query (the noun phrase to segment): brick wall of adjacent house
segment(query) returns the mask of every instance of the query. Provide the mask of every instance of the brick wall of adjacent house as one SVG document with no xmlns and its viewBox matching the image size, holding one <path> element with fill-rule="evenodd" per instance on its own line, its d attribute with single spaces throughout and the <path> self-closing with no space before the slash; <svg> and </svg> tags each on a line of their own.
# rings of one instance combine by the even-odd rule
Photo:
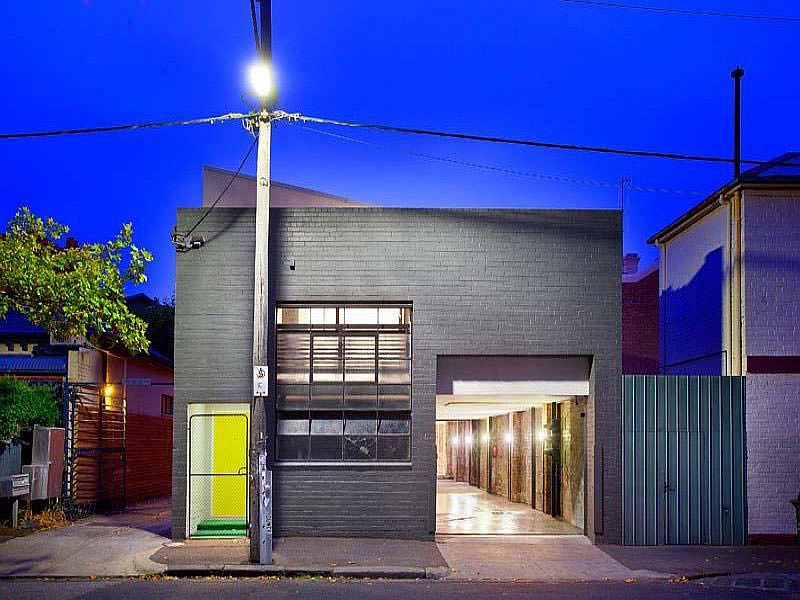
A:
<svg viewBox="0 0 800 600">
<path fill-rule="evenodd" d="M 172 418 L 129 413 L 127 417 L 126 430 L 126 499 L 128 503 L 149 499 L 169 496 L 171 492 L 172 428 Z"/>
<path fill-rule="evenodd" d="M 624 374 L 658 374 L 659 361 L 659 273 L 656 269 L 631 282 L 623 280 L 622 289 L 622 368 Z"/>
<path fill-rule="evenodd" d="M 743 217 L 744 224 L 745 352 L 748 357 L 800 357 L 800 234 L 800 194 L 753 192 L 745 191 Z M 795 513 L 789 502 L 800 494 L 800 374 L 784 373 L 747 373 L 747 444 L 748 528 L 751 536 L 790 534 L 795 532 Z"/>
</svg>

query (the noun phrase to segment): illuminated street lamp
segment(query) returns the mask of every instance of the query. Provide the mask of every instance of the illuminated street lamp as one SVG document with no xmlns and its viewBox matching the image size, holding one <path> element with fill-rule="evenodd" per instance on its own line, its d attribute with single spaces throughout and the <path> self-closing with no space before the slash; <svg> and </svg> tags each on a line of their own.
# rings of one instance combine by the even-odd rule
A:
<svg viewBox="0 0 800 600">
<path fill-rule="evenodd" d="M 250 65 L 248 72 L 248 78 L 250 86 L 254 94 L 261 100 L 268 98 L 274 93 L 274 83 L 272 71 L 269 65 L 260 60 Z"/>
</svg>

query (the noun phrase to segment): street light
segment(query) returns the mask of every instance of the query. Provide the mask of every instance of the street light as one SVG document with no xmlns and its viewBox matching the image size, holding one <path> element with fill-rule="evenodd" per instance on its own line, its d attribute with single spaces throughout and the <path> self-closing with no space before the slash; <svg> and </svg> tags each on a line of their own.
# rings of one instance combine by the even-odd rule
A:
<svg viewBox="0 0 800 600">
<path fill-rule="evenodd" d="M 272 96 L 274 89 L 274 82 L 272 72 L 268 64 L 262 61 L 256 61 L 248 68 L 248 77 L 250 86 L 254 93 L 262 100 Z"/>
</svg>

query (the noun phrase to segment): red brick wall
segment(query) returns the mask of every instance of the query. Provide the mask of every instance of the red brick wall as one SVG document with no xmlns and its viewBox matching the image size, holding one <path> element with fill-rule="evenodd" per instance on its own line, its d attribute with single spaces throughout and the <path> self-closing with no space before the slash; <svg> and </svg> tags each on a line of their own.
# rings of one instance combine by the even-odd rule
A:
<svg viewBox="0 0 800 600">
<path fill-rule="evenodd" d="M 126 499 L 129 503 L 151 498 L 163 497 L 171 495 L 172 443 L 172 417 L 159 417 L 129 413 L 127 417 L 126 446 Z"/>
<path fill-rule="evenodd" d="M 658 269 L 635 282 L 624 282 L 622 286 L 622 369 L 624 374 L 657 374 L 659 365 L 659 284 Z"/>
</svg>

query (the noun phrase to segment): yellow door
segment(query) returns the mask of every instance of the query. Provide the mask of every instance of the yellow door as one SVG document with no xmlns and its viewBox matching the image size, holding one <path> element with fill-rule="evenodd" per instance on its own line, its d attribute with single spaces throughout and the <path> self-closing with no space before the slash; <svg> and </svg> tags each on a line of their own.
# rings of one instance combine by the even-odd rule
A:
<svg viewBox="0 0 800 600">
<path fill-rule="evenodd" d="M 238 517 L 245 518 L 247 513 L 246 499 L 247 478 L 246 474 L 248 441 L 247 420 L 245 415 L 217 415 L 213 420 L 213 466 L 214 478 L 212 490 L 212 516 L 217 517 Z"/>
</svg>

